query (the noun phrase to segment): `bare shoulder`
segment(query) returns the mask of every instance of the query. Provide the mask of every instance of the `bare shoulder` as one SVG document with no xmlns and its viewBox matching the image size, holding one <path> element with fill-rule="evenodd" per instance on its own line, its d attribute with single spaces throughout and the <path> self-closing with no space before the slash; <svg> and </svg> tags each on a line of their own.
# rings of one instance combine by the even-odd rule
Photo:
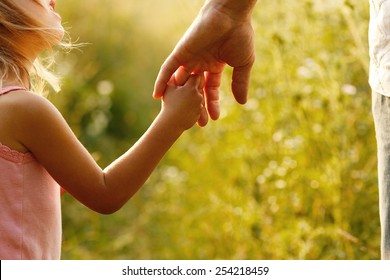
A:
<svg viewBox="0 0 390 280">
<path fill-rule="evenodd" d="M 37 94 L 27 91 L 20 90 L 0 97 L 0 132 L 0 141 L 11 148 L 23 152 L 30 151 L 24 144 L 26 136 L 31 136 L 37 133 L 46 126 L 47 122 L 57 121 L 62 119 L 62 116 L 52 103 L 45 98 Z"/>
<path fill-rule="evenodd" d="M 54 105 L 47 99 L 37 94 L 27 91 L 19 91 L 13 93 L 9 95 L 5 101 L 6 110 L 10 119 L 15 123 L 19 124 L 19 127 L 26 129 L 30 126 L 42 125 L 53 118 L 57 118 L 61 116 L 61 115 Z"/>
<path fill-rule="evenodd" d="M 20 115 L 21 114 L 27 114 L 37 109 L 40 109 L 52 107 L 54 106 L 45 98 L 37 94 L 33 93 L 29 91 L 20 90 L 1 96 L 0 101 L 0 105 L 1 111 L 7 112 L 11 116 L 16 114 Z"/>
</svg>

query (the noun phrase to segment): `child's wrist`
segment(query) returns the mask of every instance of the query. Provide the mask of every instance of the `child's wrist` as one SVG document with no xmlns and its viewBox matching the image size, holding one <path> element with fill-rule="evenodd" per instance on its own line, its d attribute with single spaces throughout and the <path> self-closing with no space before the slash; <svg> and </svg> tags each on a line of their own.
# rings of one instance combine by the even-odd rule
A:
<svg viewBox="0 0 390 280">
<path fill-rule="evenodd" d="M 186 129 L 186 128 L 178 123 L 172 115 L 167 112 L 165 112 L 162 110 L 159 114 L 156 119 L 157 124 L 164 130 L 164 133 L 179 137 Z"/>
</svg>

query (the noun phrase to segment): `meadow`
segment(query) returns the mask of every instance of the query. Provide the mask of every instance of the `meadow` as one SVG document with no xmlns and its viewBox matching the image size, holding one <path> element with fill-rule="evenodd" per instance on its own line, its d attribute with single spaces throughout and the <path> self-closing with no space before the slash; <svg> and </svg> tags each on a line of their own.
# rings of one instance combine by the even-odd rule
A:
<svg viewBox="0 0 390 280">
<path fill-rule="evenodd" d="M 371 94 L 368 82 L 368 57 L 367 32 L 369 17 L 368 0 L 259 0 L 253 16 L 253 23 L 256 34 L 256 62 L 254 66 L 248 103 L 242 106 L 235 103 L 229 86 L 231 69 L 227 69 L 223 81 L 221 96 L 222 115 L 220 119 L 203 128 L 196 127 L 186 132 L 167 155 L 147 183 L 123 209 L 110 216 L 103 216 L 92 212 L 69 196 L 63 197 L 63 259 L 333 259 L 379 259 L 380 229 L 378 207 L 376 143 L 371 110 Z M 110 0 L 67 0 L 57 5 L 73 41 L 87 44 L 69 53 L 60 53 L 56 69 L 63 77 L 62 93 L 50 93 L 49 98 L 57 105 L 79 138 L 103 168 L 125 151 L 141 136 L 158 112 L 160 103 L 152 98 L 153 85 L 160 66 L 202 6 L 203 0 L 128 1 Z"/>
</svg>

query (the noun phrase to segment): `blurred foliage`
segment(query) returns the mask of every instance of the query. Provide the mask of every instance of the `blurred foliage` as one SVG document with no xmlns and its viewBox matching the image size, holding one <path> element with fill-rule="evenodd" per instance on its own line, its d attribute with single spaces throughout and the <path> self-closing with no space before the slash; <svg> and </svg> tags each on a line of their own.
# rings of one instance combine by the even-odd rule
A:
<svg viewBox="0 0 390 280">
<path fill-rule="evenodd" d="M 257 61 L 254 67 L 249 100 L 245 106 L 240 106 L 233 101 L 229 85 L 230 69 L 226 70 L 222 90 L 222 117 L 202 129 L 195 127 L 186 133 L 171 150 L 144 187 L 123 209 L 111 216 L 102 216 L 92 212 L 67 195 L 63 200 L 63 222 L 64 228 L 63 259 L 378 259 L 380 235 L 378 211 L 375 138 L 370 106 L 371 96 L 367 81 L 368 57 L 367 43 L 368 1 L 263 0 L 258 3 L 254 13 Z M 70 26 L 71 37 L 90 44 L 59 57 L 58 70 L 64 76 L 63 93 L 50 95 L 51 99 L 59 108 L 80 139 L 103 167 L 129 148 L 145 130 L 159 110 L 159 102 L 151 99 L 153 84 L 160 65 L 196 15 L 204 1 L 169 0 L 164 1 L 68 0 L 58 5 L 66 26 Z"/>
</svg>

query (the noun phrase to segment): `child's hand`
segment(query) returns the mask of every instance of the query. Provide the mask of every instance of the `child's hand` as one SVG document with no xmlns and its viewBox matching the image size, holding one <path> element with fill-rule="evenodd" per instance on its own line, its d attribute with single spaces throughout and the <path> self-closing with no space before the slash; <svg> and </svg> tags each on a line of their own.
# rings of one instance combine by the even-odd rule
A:
<svg viewBox="0 0 390 280">
<path fill-rule="evenodd" d="M 162 108 L 161 113 L 164 118 L 170 121 L 172 125 L 184 131 L 192 127 L 200 118 L 201 114 L 204 109 L 204 103 L 202 91 L 198 89 L 203 82 L 203 76 L 195 75 L 191 75 L 187 82 L 182 86 L 176 86 L 171 83 L 167 88 L 162 99 Z"/>
</svg>

